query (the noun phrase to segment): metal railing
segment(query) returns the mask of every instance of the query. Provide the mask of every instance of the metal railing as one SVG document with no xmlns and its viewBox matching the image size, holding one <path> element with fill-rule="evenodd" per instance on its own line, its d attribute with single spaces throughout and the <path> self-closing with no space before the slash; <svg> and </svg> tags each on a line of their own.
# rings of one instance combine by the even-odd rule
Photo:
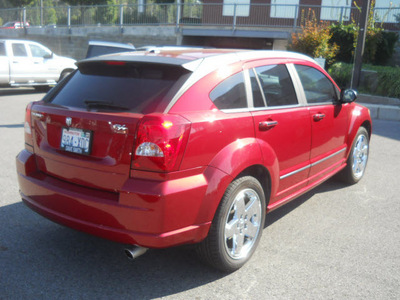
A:
<svg viewBox="0 0 400 300">
<path fill-rule="evenodd" d="M 33 7 L 10 9 L 0 9 L 0 22 L 4 23 L 11 21 L 29 22 L 31 26 L 73 27 L 82 26 L 108 26 L 157 25 L 180 26 L 217 26 L 230 27 L 234 30 L 238 27 L 248 27 L 299 28 L 312 13 L 318 21 L 341 22 L 349 23 L 353 21 L 358 23 L 360 16 L 360 11 L 354 7 L 349 7 L 302 5 L 260 4 L 234 4 L 212 3 L 191 3 L 175 4 L 152 4 L 79 6 Z M 386 8 L 374 8 L 375 21 L 382 25 L 385 29 L 394 30 L 400 30 L 400 7 L 390 7 Z"/>
</svg>

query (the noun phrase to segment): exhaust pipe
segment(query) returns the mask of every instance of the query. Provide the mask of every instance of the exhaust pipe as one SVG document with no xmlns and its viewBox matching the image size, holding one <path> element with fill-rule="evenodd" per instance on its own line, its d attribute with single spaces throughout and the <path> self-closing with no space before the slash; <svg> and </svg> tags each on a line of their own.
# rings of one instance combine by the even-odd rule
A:
<svg viewBox="0 0 400 300">
<path fill-rule="evenodd" d="M 133 260 L 147 252 L 148 248 L 146 248 L 138 246 L 134 246 L 131 248 L 126 248 L 124 251 L 129 260 Z"/>
</svg>

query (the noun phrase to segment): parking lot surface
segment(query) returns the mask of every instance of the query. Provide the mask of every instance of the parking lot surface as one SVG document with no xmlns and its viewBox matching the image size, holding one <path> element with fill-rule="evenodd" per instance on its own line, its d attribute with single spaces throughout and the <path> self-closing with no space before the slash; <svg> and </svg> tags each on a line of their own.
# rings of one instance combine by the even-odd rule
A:
<svg viewBox="0 0 400 300">
<path fill-rule="evenodd" d="M 400 299 L 400 122 L 374 120 L 369 162 L 365 176 L 357 185 L 348 186 L 331 179 L 308 193 L 268 215 L 262 239 L 254 256 L 243 268 L 233 274 L 223 274 L 202 265 L 197 259 L 191 246 L 160 250 L 151 250 L 133 262 L 127 260 L 123 253 L 123 246 L 63 227 L 47 220 L 28 209 L 20 200 L 15 169 L 15 156 L 23 147 L 24 119 L 25 107 L 28 102 L 41 99 L 43 95 L 28 89 L 0 89 L 0 96 L 0 282 L 0 299 L 249 299 Z"/>
</svg>

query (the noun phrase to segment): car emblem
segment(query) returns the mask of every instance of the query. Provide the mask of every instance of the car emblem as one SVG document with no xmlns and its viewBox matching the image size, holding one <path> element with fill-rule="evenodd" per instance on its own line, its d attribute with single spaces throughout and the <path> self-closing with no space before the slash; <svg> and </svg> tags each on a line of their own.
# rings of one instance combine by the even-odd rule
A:
<svg viewBox="0 0 400 300">
<path fill-rule="evenodd" d="M 68 127 L 71 126 L 72 122 L 72 118 L 71 117 L 67 117 L 66 120 L 66 124 Z"/>
</svg>

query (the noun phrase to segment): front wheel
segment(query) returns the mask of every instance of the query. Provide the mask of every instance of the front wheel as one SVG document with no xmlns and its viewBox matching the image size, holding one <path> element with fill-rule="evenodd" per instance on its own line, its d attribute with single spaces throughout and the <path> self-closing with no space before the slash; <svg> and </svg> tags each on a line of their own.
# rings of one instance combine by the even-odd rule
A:
<svg viewBox="0 0 400 300">
<path fill-rule="evenodd" d="M 346 183 L 353 184 L 357 183 L 364 175 L 368 159 L 369 153 L 369 135 L 367 131 L 364 127 L 360 127 L 354 140 L 347 162 L 347 166 L 342 170 L 341 177 Z"/>
<path fill-rule="evenodd" d="M 218 208 L 209 232 L 207 237 L 198 247 L 198 252 L 200 256 L 204 261 L 212 266 L 225 272 L 231 272 L 236 270 L 243 266 L 251 257 L 257 246 L 261 237 L 265 219 L 266 203 L 263 189 L 258 180 L 250 176 L 245 176 L 235 180 L 230 184 L 225 193 Z"/>
</svg>

